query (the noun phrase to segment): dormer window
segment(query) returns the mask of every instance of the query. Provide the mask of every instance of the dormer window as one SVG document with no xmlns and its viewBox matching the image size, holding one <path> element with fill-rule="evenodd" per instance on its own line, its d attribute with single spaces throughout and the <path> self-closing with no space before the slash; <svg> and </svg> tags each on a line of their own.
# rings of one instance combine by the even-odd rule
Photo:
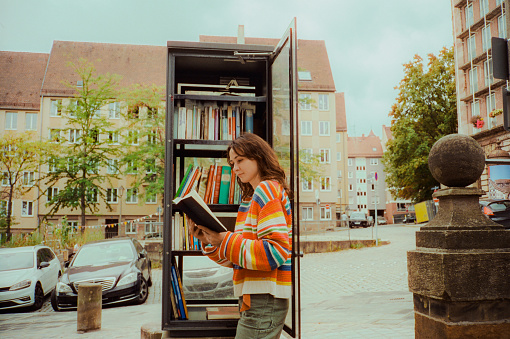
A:
<svg viewBox="0 0 510 339">
<path fill-rule="evenodd" d="M 312 80 L 311 73 L 308 71 L 298 71 L 298 80 L 303 81 L 310 81 Z"/>
</svg>

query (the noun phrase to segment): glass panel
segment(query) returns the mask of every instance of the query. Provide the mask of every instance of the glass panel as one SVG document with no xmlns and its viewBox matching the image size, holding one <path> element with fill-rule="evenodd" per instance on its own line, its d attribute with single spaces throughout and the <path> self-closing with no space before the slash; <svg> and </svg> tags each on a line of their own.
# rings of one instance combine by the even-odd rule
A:
<svg viewBox="0 0 510 339">
<path fill-rule="evenodd" d="M 272 115 L 273 120 L 272 133 L 272 144 L 285 171 L 290 188 L 294 194 L 292 198 L 293 230 L 292 282 L 292 296 L 288 315 L 285 324 L 285 331 L 295 338 L 299 329 L 299 256 L 295 254 L 299 252 L 299 243 L 298 212 L 299 201 L 298 197 L 299 187 L 297 144 L 297 95 L 296 36 L 295 32 L 296 22 L 295 17 L 274 52 L 271 69 L 272 77 L 271 81 Z"/>
</svg>

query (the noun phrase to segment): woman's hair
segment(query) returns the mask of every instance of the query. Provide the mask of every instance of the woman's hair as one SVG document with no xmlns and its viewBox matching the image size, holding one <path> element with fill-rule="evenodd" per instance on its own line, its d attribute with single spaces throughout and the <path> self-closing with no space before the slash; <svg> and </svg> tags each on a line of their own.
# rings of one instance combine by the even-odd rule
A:
<svg viewBox="0 0 510 339">
<path fill-rule="evenodd" d="M 231 142 L 227 149 L 227 158 L 231 167 L 233 167 L 233 163 L 231 163 L 229 158 L 231 149 L 237 154 L 257 162 L 258 169 L 260 173 L 260 177 L 262 181 L 267 180 L 273 180 L 278 182 L 285 190 L 288 196 L 291 197 L 290 189 L 286 181 L 286 176 L 284 171 L 279 162 L 276 154 L 269 144 L 263 139 L 255 134 L 249 133 L 245 133 L 240 136 Z M 242 192 L 242 200 L 249 200 L 253 196 L 254 190 L 250 183 L 242 183 L 238 177 L 237 180 Z"/>
</svg>

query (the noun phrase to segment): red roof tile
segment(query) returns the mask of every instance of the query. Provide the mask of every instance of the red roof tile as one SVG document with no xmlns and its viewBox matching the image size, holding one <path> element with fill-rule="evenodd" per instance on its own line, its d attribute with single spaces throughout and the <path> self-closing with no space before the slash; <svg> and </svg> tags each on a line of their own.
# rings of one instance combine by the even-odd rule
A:
<svg viewBox="0 0 510 339">
<path fill-rule="evenodd" d="M 326 47 L 324 40 L 305 40 L 299 39 L 297 56 L 298 62 L 298 69 L 311 72 L 312 81 L 298 81 L 298 89 L 302 91 L 335 91 L 335 87 L 332 74 Z M 200 35 L 199 40 L 201 42 L 232 43 L 237 43 L 237 37 L 212 36 Z M 255 38 L 245 37 L 245 44 L 265 45 L 276 46 L 280 39 L 260 38 Z"/>
<path fill-rule="evenodd" d="M 40 110 L 40 91 L 44 76 L 49 54 L 41 53 L 13 52 L 0 51 L 0 108 L 5 109 Z"/>
<path fill-rule="evenodd" d="M 382 157 L 383 151 L 381 141 L 379 137 L 377 137 L 372 130 L 368 136 L 363 135 L 360 137 L 348 137 L 348 157 L 352 158 L 355 157 L 378 158 Z"/>
<path fill-rule="evenodd" d="M 63 80 L 74 85 L 80 80 L 79 76 L 73 72 L 72 68 L 67 65 L 69 61 L 76 62 L 82 57 L 93 63 L 98 75 L 108 73 L 121 75 L 122 79 L 119 84 L 124 87 L 134 84 L 140 84 L 166 86 L 166 46 L 133 45 L 98 43 L 59 41 L 54 41 L 50 56 L 47 73 L 42 90 L 42 95 L 67 96 L 74 92 L 62 83 Z"/>
</svg>

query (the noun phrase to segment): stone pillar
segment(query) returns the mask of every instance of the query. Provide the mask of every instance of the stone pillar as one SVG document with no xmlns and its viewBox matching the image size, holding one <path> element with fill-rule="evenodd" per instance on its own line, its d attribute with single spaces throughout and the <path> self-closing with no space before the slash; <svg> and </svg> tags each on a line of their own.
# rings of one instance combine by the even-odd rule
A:
<svg viewBox="0 0 510 339">
<path fill-rule="evenodd" d="M 439 211 L 435 218 L 416 233 L 416 250 L 408 252 L 408 278 L 410 290 L 413 294 L 415 315 L 415 338 L 502 338 L 510 336 L 510 230 L 506 230 L 500 225 L 492 221 L 483 214 L 479 205 L 479 198 L 484 192 L 477 188 L 465 187 L 475 182 L 482 174 L 485 164 L 485 158 L 482 148 L 473 138 L 463 135 L 453 134 L 442 138 L 432 147 L 429 156 L 429 167 L 436 180 L 448 187 L 437 191 L 433 196 L 439 198 Z"/>
<path fill-rule="evenodd" d="M 86 332 L 101 329 L 102 304 L 102 287 L 100 284 L 92 283 L 88 284 L 84 283 L 79 285 L 78 289 L 77 312 L 77 331 Z"/>
</svg>

